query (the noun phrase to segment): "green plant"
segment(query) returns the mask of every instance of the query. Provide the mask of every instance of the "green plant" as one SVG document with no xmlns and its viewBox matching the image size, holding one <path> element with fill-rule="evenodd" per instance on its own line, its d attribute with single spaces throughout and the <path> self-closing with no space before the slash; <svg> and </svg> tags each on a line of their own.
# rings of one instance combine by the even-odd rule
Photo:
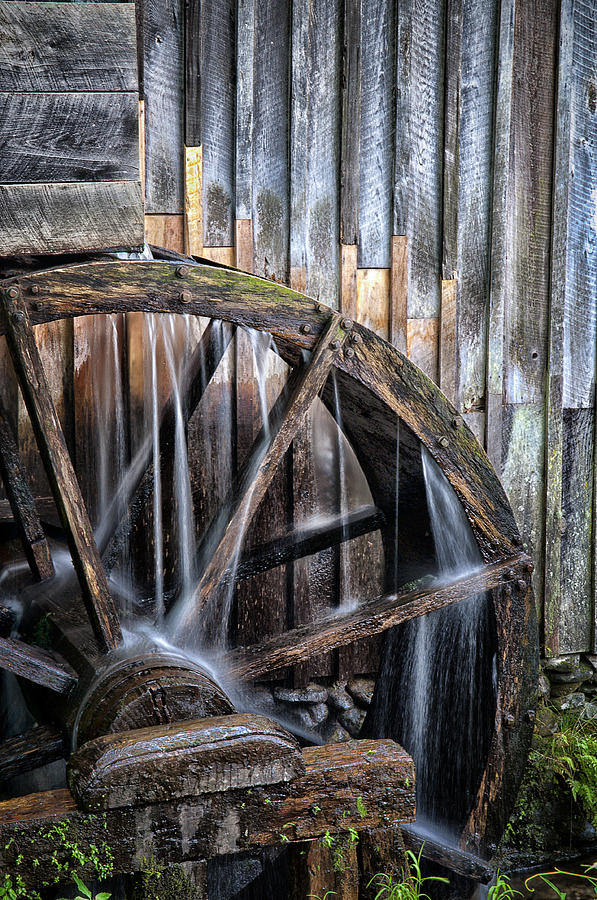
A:
<svg viewBox="0 0 597 900">
<path fill-rule="evenodd" d="M 74 900 L 110 900 L 112 895 L 108 892 L 101 892 L 95 895 L 92 894 L 92 892 L 75 873 L 72 873 L 73 879 L 77 887 L 80 892 Z M 61 898 L 61 900 L 66 900 L 66 898 Z"/>
<path fill-rule="evenodd" d="M 26 890 L 25 885 L 21 876 L 17 874 L 15 882 L 9 873 L 5 873 L 0 876 L 1 879 L 0 884 L 0 900 L 19 900 L 26 897 Z"/>
<path fill-rule="evenodd" d="M 337 896 L 337 892 L 329 890 L 331 891 L 326 891 L 322 899 L 317 895 L 309 894 L 308 896 L 309 900 L 328 900 L 329 897 L 333 896 Z"/>
<path fill-rule="evenodd" d="M 406 851 L 410 872 L 397 881 L 391 874 L 377 874 L 370 880 L 368 887 L 373 886 L 379 889 L 375 895 L 375 900 L 430 900 L 429 895 L 422 892 L 423 885 L 429 882 L 436 882 L 449 883 L 447 878 L 432 876 L 423 876 L 421 870 L 421 858 L 423 847 L 421 847 L 417 856 L 413 851 Z"/>
<path fill-rule="evenodd" d="M 574 714 L 570 714 L 562 718 L 560 729 L 530 754 L 530 759 L 538 765 L 548 767 L 570 790 L 573 800 L 579 804 L 584 814 L 594 827 L 597 827 L 597 729 L 593 723 Z"/>
<path fill-rule="evenodd" d="M 515 890 L 510 884 L 508 876 L 502 875 L 498 870 L 496 874 L 496 883 L 490 887 L 487 896 L 487 900 L 508 900 L 516 896 L 523 896 L 520 891 Z"/>
<path fill-rule="evenodd" d="M 525 888 L 532 893 L 536 889 L 529 884 L 534 880 L 538 879 L 550 888 L 554 893 L 558 900 L 566 900 L 567 894 L 556 885 L 551 879 L 555 876 L 563 876 L 577 878 L 593 887 L 594 894 L 597 896 L 597 873 L 591 876 L 590 872 L 597 870 L 597 862 L 584 866 L 584 873 L 577 873 L 565 871 L 555 867 L 552 871 L 539 873 L 534 874 L 525 880 Z"/>
</svg>

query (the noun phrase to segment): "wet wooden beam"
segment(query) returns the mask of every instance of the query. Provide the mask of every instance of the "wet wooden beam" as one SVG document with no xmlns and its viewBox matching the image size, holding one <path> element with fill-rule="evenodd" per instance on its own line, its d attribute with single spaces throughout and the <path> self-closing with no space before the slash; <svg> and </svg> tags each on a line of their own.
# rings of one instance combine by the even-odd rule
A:
<svg viewBox="0 0 597 900">
<path fill-rule="evenodd" d="M 64 660 L 60 660 L 56 655 L 13 638 L 0 638 L 0 667 L 9 671 L 16 675 L 60 693 L 67 693 L 77 684 L 77 676 Z"/>
<path fill-rule="evenodd" d="M 444 584 L 407 592 L 386 594 L 364 603 L 355 610 L 342 614 L 332 614 L 317 622 L 301 626 L 254 646 L 232 651 L 228 658 L 228 673 L 233 678 L 253 679 L 303 661 L 314 655 L 323 653 L 384 631 L 394 626 L 468 598 L 488 591 L 500 584 L 516 583 L 524 577 L 521 568 L 529 560 L 522 554 L 485 568 L 483 571 Z"/>
<path fill-rule="evenodd" d="M 294 561 L 365 534 L 379 529 L 383 526 L 385 519 L 382 512 L 374 507 L 369 506 L 344 515 L 340 515 L 316 524 L 291 531 L 287 535 L 250 549 L 243 554 L 235 574 L 235 580 L 240 581 L 288 562 Z"/>
<path fill-rule="evenodd" d="M 47 764 L 63 758 L 65 754 L 65 748 L 62 734 L 56 728 L 40 726 L 7 739 L 0 744 L 0 781 L 4 781 L 15 776 L 28 772 Z"/>
<path fill-rule="evenodd" d="M 268 435 L 262 429 L 242 466 L 228 499 L 212 522 L 203 541 L 203 547 L 215 547 L 191 600 L 171 614 L 175 639 L 187 642 L 197 635 L 197 618 L 209 600 L 214 606 L 222 599 L 219 589 L 223 586 L 224 576 L 242 543 L 242 539 L 277 470 L 278 466 L 312 404 L 327 379 L 337 355 L 349 333 L 343 326 L 341 317 L 332 314 L 308 363 L 293 370 L 286 388 L 274 406 L 269 420 Z"/>
<path fill-rule="evenodd" d="M 16 861 L 20 854 L 24 858 L 18 870 L 28 887 L 34 887 L 47 878 L 53 883 L 70 880 L 69 868 L 58 868 L 55 862 L 73 864 L 68 844 L 71 839 L 88 859 L 91 843 L 100 848 L 108 840 L 115 872 L 138 872 L 149 845 L 158 865 L 171 864 L 279 845 L 282 840 L 290 842 L 319 839 L 325 834 L 392 826 L 414 820 L 414 768 L 411 758 L 395 742 L 365 740 L 303 749 L 306 774 L 286 783 L 235 789 L 179 800 L 108 810 L 100 817 L 80 812 L 68 790 L 57 790 L 18 798 L 0 804 L 0 868 L 17 872 Z M 76 868 L 83 879 L 95 873 L 88 864 Z M 63 826 L 66 841 L 55 841 L 55 825 Z M 33 866 L 33 855 L 40 865 Z M 34 841 L 36 854 L 30 853 Z"/>
<path fill-rule="evenodd" d="M 0 307 L 4 314 L 8 345 L 17 377 L 30 418 L 44 466 L 63 525 L 68 537 L 69 547 L 82 592 L 83 599 L 95 634 L 103 647 L 109 649 L 117 647 L 121 634 L 117 611 L 110 594 L 91 526 L 49 388 L 25 304 L 18 289 L 14 287 L 0 293 Z"/>
<path fill-rule="evenodd" d="M 495 874 L 494 869 L 484 860 L 453 845 L 443 843 L 424 833 L 420 833 L 414 827 L 406 826 L 401 828 L 405 847 L 418 855 L 421 850 L 423 857 L 451 871 L 484 884 L 489 883 Z"/>
<path fill-rule="evenodd" d="M 41 581 L 50 578 L 55 574 L 48 544 L 38 514 L 35 501 L 26 476 L 21 464 L 18 448 L 5 410 L 0 399 L 0 472 L 14 519 L 18 529 L 23 549 L 33 575 L 36 580 Z"/>
</svg>

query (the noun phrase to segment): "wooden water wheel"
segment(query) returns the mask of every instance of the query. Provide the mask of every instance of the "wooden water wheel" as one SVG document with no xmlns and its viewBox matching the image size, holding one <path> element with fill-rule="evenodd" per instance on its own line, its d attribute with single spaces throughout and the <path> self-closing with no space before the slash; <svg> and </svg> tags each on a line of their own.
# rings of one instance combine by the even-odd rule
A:
<svg viewBox="0 0 597 900">
<path fill-rule="evenodd" d="M 161 710 L 168 706 L 170 722 L 234 714 L 231 702 L 204 670 L 176 659 L 159 656 L 149 663 L 123 656 L 121 624 L 102 564 L 116 537 L 97 548 L 44 375 L 32 328 L 39 324 L 84 315 L 139 311 L 190 314 L 224 322 L 217 341 L 212 326 L 203 333 L 201 353 L 210 380 L 237 325 L 272 334 L 278 353 L 292 369 L 287 384 L 270 413 L 269 432 L 258 435 L 209 530 L 210 553 L 194 593 L 194 602 L 177 621 L 175 630 L 182 645 L 199 609 L 217 609 L 223 589 L 233 577 L 239 579 L 300 558 L 368 532 L 380 531 L 385 551 L 382 595 L 362 597 L 357 607 L 290 630 L 251 646 L 233 648 L 228 657 L 229 676 L 244 680 L 262 679 L 323 653 L 387 631 L 394 626 L 486 591 L 492 596 L 497 650 L 497 692 L 490 743 L 478 792 L 462 837 L 463 846 L 481 852 L 502 833 L 518 785 L 531 736 L 537 662 L 537 636 L 530 576 L 532 565 L 524 552 L 506 496 L 485 455 L 465 423 L 431 381 L 387 342 L 336 312 L 282 286 L 233 270 L 182 260 L 131 261 L 96 259 L 53 268 L 20 272 L 1 283 L 3 315 L 0 331 L 6 338 L 68 542 L 78 580 L 78 590 L 60 604 L 50 602 L 51 650 L 41 649 L 20 636 L 0 638 L 0 665 L 42 688 L 31 702 L 39 711 L 50 695 L 53 723 L 6 742 L 0 750 L 0 771 L 5 776 L 34 768 L 108 732 L 165 725 Z M 335 416 L 332 370 L 342 409 L 342 428 L 365 473 L 375 507 L 299 536 L 290 532 L 243 555 L 235 576 L 230 574 L 230 560 L 239 537 L 256 512 L 279 465 L 318 394 Z M 464 507 L 483 559 L 483 568 L 472 575 L 425 587 L 396 589 L 425 570 L 424 526 L 411 508 L 409 527 L 399 527 L 408 515 L 409 491 L 396 488 L 420 458 L 420 445 L 425 446 L 439 465 Z M 52 558 L 5 419 L 0 448 L 5 484 L 34 579 L 52 578 Z M 143 498 L 148 475 L 142 473 L 128 495 L 131 506 Z M 194 409 L 201 401 L 202 389 L 191 375 L 188 386 Z M 172 408 L 165 404 L 161 427 L 165 436 L 172 427 Z M 75 808 L 62 796 L 63 809 L 74 815 Z M 119 821 L 122 842 L 128 826 Z"/>
</svg>

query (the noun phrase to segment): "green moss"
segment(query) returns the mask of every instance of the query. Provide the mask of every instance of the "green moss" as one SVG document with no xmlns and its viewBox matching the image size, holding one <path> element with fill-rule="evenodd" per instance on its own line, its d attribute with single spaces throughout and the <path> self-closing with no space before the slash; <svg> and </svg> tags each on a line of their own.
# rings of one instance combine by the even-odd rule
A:
<svg viewBox="0 0 597 900">
<path fill-rule="evenodd" d="M 196 900 L 202 896 L 191 875 L 182 867 L 177 865 L 166 867 L 160 866 L 154 859 L 143 861 L 143 871 L 130 878 L 128 888 L 131 900 Z"/>
</svg>

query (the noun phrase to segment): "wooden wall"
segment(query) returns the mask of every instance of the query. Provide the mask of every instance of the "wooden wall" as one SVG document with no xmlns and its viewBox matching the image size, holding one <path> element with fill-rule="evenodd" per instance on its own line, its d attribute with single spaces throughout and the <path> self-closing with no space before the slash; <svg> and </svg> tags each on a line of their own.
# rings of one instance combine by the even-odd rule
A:
<svg viewBox="0 0 597 900">
<path fill-rule="evenodd" d="M 142 5 L 147 233 L 150 239 L 281 280 L 353 315 L 396 344 L 441 385 L 483 443 L 502 478 L 524 536 L 536 559 L 535 585 L 548 655 L 594 650 L 595 614 L 595 338 L 597 291 L 597 0 L 290 0 L 146 0 Z"/>
</svg>

